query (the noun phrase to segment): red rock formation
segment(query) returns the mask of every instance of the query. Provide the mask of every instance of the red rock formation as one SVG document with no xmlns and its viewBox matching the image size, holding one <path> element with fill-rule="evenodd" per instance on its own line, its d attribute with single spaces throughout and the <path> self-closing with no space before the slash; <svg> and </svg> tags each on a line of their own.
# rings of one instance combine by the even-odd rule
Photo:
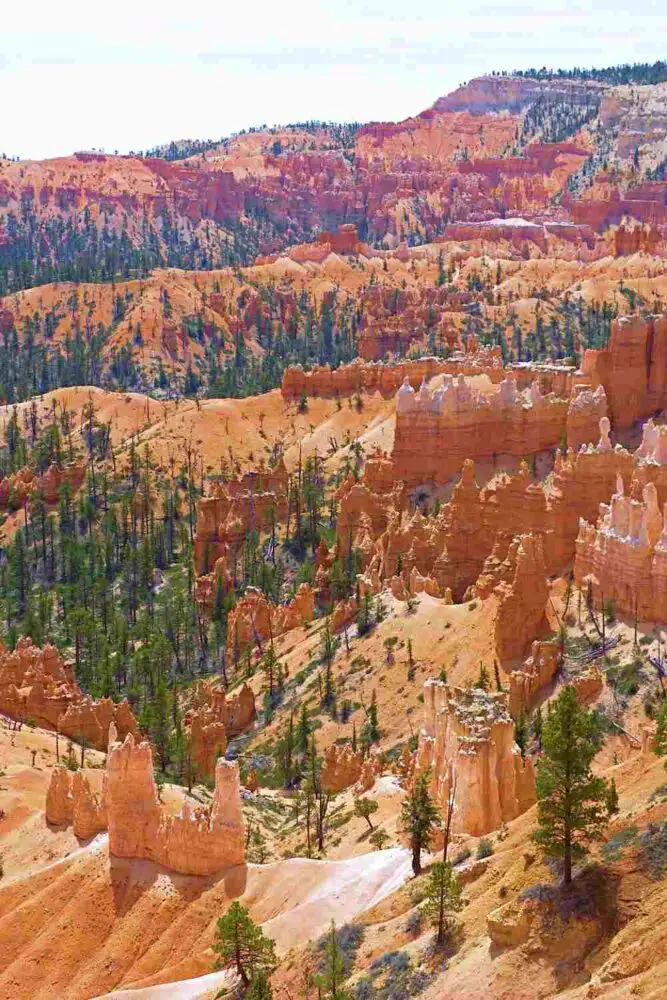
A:
<svg viewBox="0 0 667 1000">
<path fill-rule="evenodd" d="M 429 680 L 424 686 L 424 728 L 420 731 L 415 763 L 417 773 L 429 768 L 432 776 L 432 795 L 445 816 L 450 789 L 456 788 L 452 832 L 482 836 L 519 815 L 532 805 L 536 799 L 532 761 L 528 758 L 524 760 L 514 740 L 514 723 L 508 711 L 508 695 L 502 692 L 488 693 L 481 690 L 446 687 L 441 681 Z"/>
<path fill-rule="evenodd" d="M 136 744 L 130 734 L 123 743 L 115 743 L 108 753 L 106 796 L 110 853 L 119 857 L 148 859 L 184 874 L 210 875 L 229 865 L 243 864 L 245 851 L 244 827 L 241 806 L 238 765 L 221 759 L 217 763 L 215 773 L 215 791 L 211 809 L 193 808 L 186 799 L 177 816 L 167 815 L 159 802 L 153 774 L 152 752 L 148 743 Z"/>
<path fill-rule="evenodd" d="M 85 476 L 85 466 L 80 462 L 73 462 L 64 466 L 50 465 L 41 476 L 35 475 L 34 471 L 26 467 L 13 474 L 0 480 L 0 509 L 17 509 L 25 505 L 28 500 L 41 493 L 46 503 L 52 505 L 58 502 L 63 485 L 67 483 L 73 491 L 79 490 Z"/>
<path fill-rule="evenodd" d="M 654 484 L 649 482 L 642 488 L 642 500 L 635 500 L 625 495 L 621 478 L 609 505 L 600 504 L 601 515 L 596 527 L 582 519 L 576 543 L 576 557 L 574 567 L 575 581 L 580 588 L 590 588 L 592 599 L 597 607 L 601 607 L 606 600 L 613 600 L 619 612 L 643 620 L 664 621 L 667 616 L 667 531 L 658 503 L 657 490 Z"/>
<path fill-rule="evenodd" d="M 639 316 L 619 318 L 612 323 L 611 334 L 608 347 L 600 350 L 589 350 L 585 352 L 582 364 L 582 373 L 590 379 L 593 389 L 602 384 L 606 393 L 610 416 L 614 429 L 628 427 L 640 418 L 649 416 L 667 405 L 667 317 L 662 315 L 644 318 Z"/>
<path fill-rule="evenodd" d="M 493 462 L 500 456 L 533 455 L 556 448 L 567 436 L 568 424 L 577 438 L 597 425 L 602 407 L 602 396 L 582 395 L 573 403 L 552 394 L 543 397 L 536 381 L 525 395 L 517 392 L 515 380 L 509 378 L 501 382 L 498 393 L 485 397 L 471 389 L 461 374 L 456 381 L 444 375 L 443 385 L 433 393 L 423 384 L 417 395 L 407 379 L 396 396 L 396 424 L 393 455 L 395 476 L 411 488 L 429 482 L 445 484 L 468 458 Z M 572 405 L 576 408 L 576 419 L 569 416 Z"/>
<path fill-rule="evenodd" d="M 14 718 L 22 720 L 33 719 L 37 725 L 56 731 L 74 740 L 85 739 L 87 746 L 106 751 L 110 724 L 114 723 L 121 738 L 130 732 L 138 734 L 137 723 L 126 701 L 116 706 L 109 698 L 95 701 L 83 693 L 74 680 L 71 665 L 64 663 L 56 648 L 47 644 L 42 648 L 34 646 L 30 638 L 19 639 L 14 651 L 0 650 L 0 711 Z"/>
<path fill-rule="evenodd" d="M 542 691 L 552 682 L 560 662 L 560 649 L 557 643 L 546 641 L 534 640 L 531 649 L 531 654 L 520 669 L 513 670 L 510 674 L 509 681 L 509 710 L 513 718 L 517 718 L 520 712 L 528 714 Z"/>
<path fill-rule="evenodd" d="M 470 375 L 486 374 L 494 382 L 500 382 L 504 375 L 499 348 L 481 348 L 477 354 L 461 355 L 448 360 L 430 357 L 390 364 L 380 362 L 370 363 L 359 360 L 332 370 L 328 366 L 316 367 L 307 372 L 298 366 L 286 369 L 283 376 L 281 391 L 286 400 L 298 399 L 303 394 L 325 398 L 352 395 L 360 390 L 369 393 L 378 392 L 386 398 L 393 396 L 406 379 L 415 387 L 439 374 Z"/>
<path fill-rule="evenodd" d="M 107 828 L 106 809 L 104 804 L 92 789 L 87 775 L 79 770 L 71 773 L 66 767 L 58 766 L 52 772 L 49 787 L 47 791 L 45 814 L 48 822 L 55 825 L 73 824 L 74 835 L 81 839 L 88 839 Z"/>
<path fill-rule="evenodd" d="M 363 762 L 363 755 L 353 751 L 349 745 L 341 745 L 333 744 L 325 749 L 321 773 L 321 780 L 323 788 L 330 793 L 335 794 L 356 783 L 360 779 Z"/>
<path fill-rule="evenodd" d="M 198 503 L 195 542 L 195 567 L 198 575 L 207 573 L 215 566 L 215 576 L 225 576 L 231 568 L 231 560 L 251 530 L 266 530 L 270 527 L 272 518 L 278 523 L 286 516 L 287 504 L 288 474 L 281 456 L 275 469 L 246 474 L 240 479 L 227 481 L 215 488 L 212 496 L 200 499 Z M 217 567 L 216 562 L 221 559 L 223 563 Z"/>
<path fill-rule="evenodd" d="M 273 605 L 259 589 L 252 587 L 248 587 L 243 597 L 230 613 L 228 623 L 227 654 L 231 657 L 241 653 L 247 645 L 258 646 L 265 641 L 278 636 L 285 632 L 311 621 L 314 616 L 314 590 L 306 583 L 300 585 L 293 600 L 287 605 Z"/>
<path fill-rule="evenodd" d="M 255 717 L 255 699 L 253 691 L 245 683 L 234 696 L 228 699 L 223 689 L 211 682 L 199 682 L 193 689 L 193 707 L 185 714 L 184 721 L 188 731 L 189 748 L 195 777 L 214 776 L 217 759 L 225 751 L 229 737 L 235 736 L 247 729 Z"/>
<path fill-rule="evenodd" d="M 495 626 L 495 645 L 499 661 L 516 659 L 522 655 L 545 622 L 545 608 L 549 594 L 546 578 L 542 541 L 534 535 L 521 535 L 516 550 L 513 575 L 510 582 L 500 583 L 496 590 L 499 600 Z"/>
</svg>

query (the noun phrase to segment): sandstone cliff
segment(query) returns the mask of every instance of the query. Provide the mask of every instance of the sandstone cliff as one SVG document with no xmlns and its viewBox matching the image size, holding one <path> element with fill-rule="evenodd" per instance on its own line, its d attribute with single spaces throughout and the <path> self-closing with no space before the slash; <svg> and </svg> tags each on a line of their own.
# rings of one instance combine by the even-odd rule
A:
<svg viewBox="0 0 667 1000">
<path fill-rule="evenodd" d="M 667 317 L 661 315 L 644 318 L 639 316 L 621 317 L 612 323 L 611 335 L 608 348 L 585 351 L 581 371 L 591 379 L 593 387 L 603 385 L 607 396 L 610 417 L 615 428 L 627 427 L 640 418 L 648 416 L 667 405 Z"/>
<path fill-rule="evenodd" d="M 659 507 L 656 486 L 650 482 L 643 486 L 640 500 L 626 495 L 621 477 L 609 505 L 600 504 L 601 515 L 596 527 L 582 519 L 576 543 L 576 557 L 574 567 L 575 580 L 578 586 L 590 591 L 592 599 L 597 607 L 612 599 L 620 613 L 643 620 L 664 621 L 667 616 L 667 535 L 664 516 Z"/>
<path fill-rule="evenodd" d="M 504 693 L 488 693 L 478 689 L 450 688 L 439 681 L 431 680 L 424 685 L 424 726 L 420 733 L 415 765 L 418 772 L 429 768 L 432 775 L 432 792 L 442 814 L 446 815 L 448 795 L 455 788 L 455 803 L 452 821 L 452 831 L 479 836 L 488 833 L 524 812 L 536 801 L 532 760 L 523 758 L 514 740 L 514 723 L 508 711 L 508 696 Z"/>
<path fill-rule="evenodd" d="M 311 621 L 314 616 L 314 592 L 310 586 L 304 583 L 298 587 L 296 594 L 288 605 L 274 605 L 258 588 L 248 587 L 243 597 L 229 614 L 228 625 L 227 654 L 232 659 L 241 654 L 248 645 L 261 648 L 263 642 L 277 637 L 285 632 Z"/>
<path fill-rule="evenodd" d="M 87 839 L 107 828 L 106 806 L 103 800 L 93 791 L 87 774 L 80 770 L 72 772 L 62 765 L 53 769 L 46 799 L 45 814 L 48 822 L 55 825 L 72 824 L 74 835 L 81 839 Z"/>
<path fill-rule="evenodd" d="M 509 582 L 501 582 L 496 589 L 499 600 L 495 629 L 495 645 L 499 661 L 512 660 L 521 656 L 545 622 L 545 608 L 549 594 L 541 539 L 532 535 L 521 535 L 516 547 L 509 557 L 511 566 Z"/>
</svg>

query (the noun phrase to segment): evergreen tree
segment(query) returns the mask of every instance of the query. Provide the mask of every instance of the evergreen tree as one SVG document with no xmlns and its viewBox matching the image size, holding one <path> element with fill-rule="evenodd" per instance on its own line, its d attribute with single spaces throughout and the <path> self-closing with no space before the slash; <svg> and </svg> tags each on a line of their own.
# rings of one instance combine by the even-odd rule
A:
<svg viewBox="0 0 667 1000">
<path fill-rule="evenodd" d="M 564 884 L 572 882 L 572 860 L 585 854 L 585 844 L 600 837 L 606 821 L 606 781 L 591 774 L 591 764 L 599 746 L 599 726 L 592 713 L 578 705 L 574 688 L 568 686 L 560 694 L 554 708 L 544 723 L 542 736 L 543 752 L 537 773 L 536 786 L 538 801 L 538 829 L 532 837 L 546 855 L 564 858 Z"/>
<path fill-rule="evenodd" d="M 439 819 L 439 812 L 432 800 L 429 791 L 430 774 L 423 771 L 415 780 L 412 788 L 403 802 L 401 810 L 401 820 L 403 828 L 409 834 L 412 853 L 412 867 L 415 875 L 419 875 L 421 871 L 421 852 L 429 848 L 433 834 L 435 824 Z"/>
<path fill-rule="evenodd" d="M 218 956 L 214 968 L 219 969 L 233 968 L 242 980 L 243 985 L 247 988 L 260 970 L 267 972 L 277 965 L 274 949 L 274 942 L 265 936 L 261 928 L 252 921 L 248 909 L 242 906 L 238 901 L 234 901 L 225 915 L 218 919 L 213 947 Z"/>
<path fill-rule="evenodd" d="M 378 811 L 379 805 L 377 801 L 366 797 L 361 797 L 354 800 L 354 811 L 355 815 L 366 820 L 369 826 L 371 833 L 374 829 L 370 816 Z"/>
<path fill-rule="evenodd" d="M 343 986 L 346 977 L 344 956 L 337 938 L 335 923 L 332 921 L 325 950 L 323 971 L 315 977 L 315 984 L 318 988 L 319 994 L 324 1000 L 351 1000 L 351 995 Z"/>
<path fill-rule="evenodd" d="M 607 788 L 606 805 L 607 812 L 610 817 L 619 812 L 619 799 L 614 777 L 613 776 Z"/>
<path fill-rule="evenodd" d="M 461 890 L 457 876 L 454 872 L 451 864 L 445 861 L 435 863 L 431 868 L 424 911 L 437 931 L 437 945 L 443 945 L 448 927 L 447 914 L 459 910 L 461 906 Z"/>
<path fill-rule="evenodd" d="M 260 968 L 255 975 L 245 996 L 245 1000 L 273 1000 L 273 994 L 269 980 L 266 971 Z"/>
</svg>

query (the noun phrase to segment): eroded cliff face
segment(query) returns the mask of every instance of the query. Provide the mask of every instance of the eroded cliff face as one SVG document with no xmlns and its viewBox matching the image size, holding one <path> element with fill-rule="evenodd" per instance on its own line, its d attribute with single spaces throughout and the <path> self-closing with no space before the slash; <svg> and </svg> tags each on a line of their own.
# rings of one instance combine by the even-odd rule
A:
<svg viewBox="0 0 667 1000">
<path fill-rule="evenodd" d="M 81 691 L 74 679 L 71 665 L 64 662 L 55 647 L 47 644 L 43 647 L 36 647 L 30 638 L 21 638 L 12 652 L 4 649 L 0 650 L 0 711 L 18 720 L 33 719 L 36 724 L 78 741 L 84 740 L 88 746 L 104 751 L 107 747 L 110 725 L 114 724 L 122 738 L 128 733 L 138 734 L 137 723 L 127 701 L 116 704 L 109 698 L 96 701 Z"/>
<path fill-rule="evenodd" d="M 103 796 L 99 796 L 93 791 L 88 774 L 80 770 L 72 772 L 62 765 L 53 769 L 46 799 L 45 812 L 47 821 L 54 825 L 72 824 L 74 835 L 81 839 L 87 839 L 107 829 L 106 805 Z"/>
<path fill-rule="evenodd" d="M 227 654 L 232 660 L 243 652 L 248 645 L 259 648 L 263 642 L 275 638 L 283 633 L 311 621 L 315 612 L 315 595 L 310 585 L 304 583 L 299 586 L 293 600 L 287 605 L 274 605 L 258 588 L 248 587 L 243 597 L 229 614 L 228 627 Z"/>
<path fill-rule="evenodd" d="M 250 726 L 255 716 L 255 695 L 246 683 L 228 700 L 224 690 L 213 682 L 200 681 L 193 687 L 192 706 L 183 717 L 188 733 L 189 752 L 194 777 L 214 776 L 218 756 L 224 754 L 229 738 L 242 732 Z"/>
<path fill-rule="evenodd" d="M 455 801 L 451 831 L 479 836 L 491 832 L 522 813 L 536 801 L 533 767 L 530 758 L 523 759 L 514 739 L 514 723 L 508 711 L 508 695 L 502 692 L 491 693 L 476 689 L 451 688 L 437 680 L 428 680 L 424 686 L 424 726 L 420 732 L 415 764 L 416 772 L 430 769 L 432 776 L 432 793 L 443 815 L 447 814 L 448 796 L 455 789 Z"/>
<path fill-rule="evenodd" d="M 628 427 L 641 418 L 646 418 L 667 405 L 667 316 L 657 315 L 644 318 L 639 316 L 621 317 L 612 323 L 611 335 L 608 347 L 601 350 L 585 351 L 581 370 L 591 381 L 594 387 L 602 385 L 606 392 L 611 420 L 615 429 Z"/>
<path fill-rule="evenodd" d="M 72 462 L 65 465 L 52 464 L 40 475 L 36 475 L 34 471 L 26 467 L 11 475 L 0 480 L 0 509 L 4 510 L 11 509 L 15 510 L 25 505 L 27 501 L 38 494 L 42 496 L 45 503 L 51 505 L 58 502 L 63 485 L 67 484 L 74 493 L 81 485 L 85 475 L 85 465 L 80 462 Z"/>
<path fill-rule="evenodd" d="M 185 800 L 178 815 L 168 815 L 160 804 L 154 779 L 151 747 L 146 743 L 137 744 L 129 734 L 123 743 L 116 743 L 109 749 L 105 795 L 107 811 L 110 853 L 122 858 L 145 858 L 184 874 L 209 875 L 229 865 L 243 864 L 245 851 L 244 826 L 241 805 L 238 765 L 221 759 L 216 763 L 214 799 L 210 808 L 198 807 L 194 808 Z"/>
<path fill-rule="evenodd" d="M 582 392 L 570 399 L 559 397 L 552 393 L 544 396 L 536 379 L 525 392 L 518 391 L 515 379 L 509 376 L 499 383 L 497 392 L 483 394 L 471 388 L 462 374 L 455 379 L 445 374 L 441 386 L 432 393 L 424 382 L 417 394 L 407 378 L 396 396 L 396 423 L 393 456 L 395 476 L 411 488 L 427 482 L 445 484 L 467 459 L 495 462 L 505 457 L 519 457 L 552 451 L 565 441 L 572 447 L 578 447 L 596 433 L 600 418 L 606 415 L 606 400 L 603 392 Z"/>
<path fill-rule="evenodd" d="M 215 487 L 212 496 L 201 498 L 198 503 L 195 542 L 195 568 L 198 575 L 208 574 L 213 568 L 213 580 L 199 583 L 200 597 L 210 604 L 215 595 L 215 581 L 221 577 L 226 589 L 230 582 L 234 558 L 249 532 L 269 530 L 273 521 L 277 523 L 284 519 L 287 509 L 288 475 L 282 457 L 274 469 L 260 469 L 254 473 L 246 473 L 243 477 L 229 480 Z"/>
<path fill-rule="evenodd" d="M 321 780 L 323 788 L 329 792 L 335 794 L 353 785 L 359 794 L 369 790 L 373 785 L 380 770 L 377 758 L 354 752 L 351 747 L 333 744 L 326 748 L 321 773 Z"/>
<path fill-rule="evenodd" d="M 467 376 L 485 374 L 494 382 L 499 382 L 503 376 L 503 370 L 499 347 L 471 351 L 449 360 L 433 357 L 387 364 L 382 362 L 365 362 L 359 359 L 347 365 L 332 369 L 327 366 L 316 366 L 308 372 L 297 366 L 287 368 L 283 376 L 281 391 L 285 400 L 297 399 L 303 392 L 308 396 L 330 397 L 352 395 L 357 391 L 378 392 L 387 398 L 395 394 L 406 379 L 414 387 L 440 374 L 456 375 L 463 374 Z"/>
<path fill-rule="evenodd" d="M 524 654 L 528 645 L 546 623 L 545 609 L 549 594 L 541 539 L 533 535 L 521 535 L 516 539 L 514 547 L 508 556 L 509 567 L 508 580 L 500 583 L 495 590 L 499 600 L 495 626 L 495 643 L 497 656 L 500 661 L 516 659 Z"/>
<path fill-rule="evenodd" d="M 576 543 L 574 574 L 577 585 L 589 592 L 596 606 L 601 607 L 605 601 L 613 600 L 620 613 L 643 620 L 662 621 L 667 617 L 667 532 L 664 515 L 659 506 L 657 488 L 651 481 L 641 488 L 640 499 L 625 495 L 623 480 L 619 477 L 617 488 L 608 505 L 600 504 L 601 515 L 596 526 L 582 519 Z"/>
</svg>

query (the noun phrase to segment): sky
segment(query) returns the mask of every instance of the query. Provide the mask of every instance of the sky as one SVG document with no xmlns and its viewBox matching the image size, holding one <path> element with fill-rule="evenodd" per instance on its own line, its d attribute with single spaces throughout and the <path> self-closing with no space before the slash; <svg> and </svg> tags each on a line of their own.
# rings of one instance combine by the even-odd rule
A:
<svg viewBox="0 0 667 1000">
<path fill-rule="evenodd" d="M 667 21 L 662 0 L 540 0 L 530 3 L 513 0 L 241 0 L 114 0 L 109 4 L 86 0 L 34 0 L 3 6 L 0 34 L 0 154 L 41 159 L 84 149 L 127 152 L 182 138 L 219 138 L 246 127 L 311 119 L 346 121 L 399 120 L 419 112 L 462 83 L 485 72 L 545 65 L 552 67 L 595 66 L 667 58 Z"/>
</svg>

